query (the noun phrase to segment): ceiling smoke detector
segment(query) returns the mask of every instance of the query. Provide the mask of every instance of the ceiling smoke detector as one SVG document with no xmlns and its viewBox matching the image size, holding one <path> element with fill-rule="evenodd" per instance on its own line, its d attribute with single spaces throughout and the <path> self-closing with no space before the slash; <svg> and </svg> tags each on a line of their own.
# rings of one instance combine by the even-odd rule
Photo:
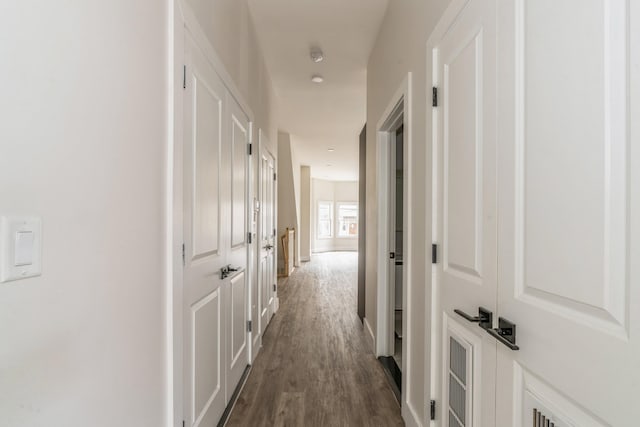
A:
<svg viewBox="0 0 640 427">
<path fill-rule="evenodd" d="M 323 53 L 321 49 L 316 47 L 312 47 L 310 51 L 310 55 L 311 59 L 314 63 L 318 63 L 322 61 L 323 61 L 324 58 Z"/>
<path fill-rule="evenodd" d="M 318 75 L 314 75 L 313 77 L 312 75 L 311 81 L 315 83 L 321 83 L 325 80 L 324 79 L 322 76 Z"/>
</svg>

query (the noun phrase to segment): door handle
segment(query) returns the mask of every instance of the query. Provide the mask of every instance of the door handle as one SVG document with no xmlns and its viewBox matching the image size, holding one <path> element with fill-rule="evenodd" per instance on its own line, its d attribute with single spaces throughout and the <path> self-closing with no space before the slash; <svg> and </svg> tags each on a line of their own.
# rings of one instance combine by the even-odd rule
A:
<svg viewBox="0 0 640 427">
<path fill-rule="evenodd" d="M 489 334 L 495 338 L 500 342 L 512 350 L 515 351 L 519 350 L 519 348 L 516 344 L 516 325 L 510 321 L 504 318 L 499 317 L 499 327 L 495 329 L 490 328 L 486 329 Z"/>
<path fill-rule="evenodd" d="M 455 309 L 454 312 L 465 319 L 470 322 L 477 322 L 481 328 L 486 329 L 490 329 L 492 326 L 493 316 L 492 312 L 482 307 L 478 307 L 478 316 L 472 316 L 459 309 Z"/>
<path fill-rule="evenodd" d="M 228 266 L 225 266 L 220 268 L 220 279 L 223 280 L 228 277 L 229 273 Z"/>
</svg>

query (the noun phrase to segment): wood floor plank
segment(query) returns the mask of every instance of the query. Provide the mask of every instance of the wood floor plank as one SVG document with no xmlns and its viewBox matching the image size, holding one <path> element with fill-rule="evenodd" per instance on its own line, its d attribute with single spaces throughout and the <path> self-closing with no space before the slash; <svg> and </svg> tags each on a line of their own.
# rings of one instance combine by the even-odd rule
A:
<svg viewBox="0 0 640 427">
<path fill-rule="evenodd" d="M 229 426 L 403 426 L 399 406 L 391 390 L 381 366 L 368 347 L 362 326 L 356 314 L 357 254 L 343 252 L 314 255 L 311 262 L 304 264 L 288 278 L 279 280 L 280 309 L 272 320 L 263 338 L 263 346 L 228 421 Z"/>
</svg>

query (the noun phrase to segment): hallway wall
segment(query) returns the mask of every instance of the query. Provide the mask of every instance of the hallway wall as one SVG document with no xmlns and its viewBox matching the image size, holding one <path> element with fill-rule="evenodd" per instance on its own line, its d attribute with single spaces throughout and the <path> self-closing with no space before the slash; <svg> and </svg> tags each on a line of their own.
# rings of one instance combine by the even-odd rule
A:
<svg viewBox="0 0 640 427">
<path fill-rule="evenodd" d="M 259 127 L 267 134 L 269 150 L 277 157 L 277 126 L 276 122 L 277 108 L 277 99 L 273 86 L 255 30 L 252 17 L 248 7 L 247 0 L 184 0 L 187 5 L 192 8 L 195 16 L 226 69 L 255 115 L 255 125 L 253 131 L 253 141 L 258 141 L 257 134 Z"/>
<path fill-rule="evenodd" d="M 368 63 L 367 100 L 367 186 L 366 287 L 366 319 L 374 332 L 377 324 L 376 314 L 377 278 L 377 234 L 378 222 L 376 176 L 376 149 L 377 125 L 386 107 L 408 73 L 412 71 L 412 125 L 408 132 L 412 137 L 415 151 L 409 154 L 411 168 L 410 185 L 412 189 L 413 204 L 409 210 L 412 228 L 411 250 L 413 254 L 408 295 L 410 312 L 408 338 L 411 343 L 410 353 L 407 357 L 412 373 L 407 385 L 407 407 L 403 407 L 403 414 L 409 425 L 429 425 L 425 402 L 429 402 L 430 388 L 430 346 L 431 267 L 430 258 L 431 228 L 431 149 L 430 141 L 431 129 L 430 100 L 426 97 L 431 80 L 431 58 L 426 56 L 426 44 L 429 36 L 450 0 L 409 0 L 390 2 L 379 34 Z"/>
<path fill-rule="evenodd" d="M 166 330 L 165 221 L 165 191 L 168 138 L 168 2 L 153 0 L 61 3 L 42 0 L 3 2 L 0 15 L 0 54 L 4 84 L 0 101 L 0 215 L 34 215 L 43 218 L 42 276 L 0 285 L 0 424 L 7 426 L 167 426 Z"/>
<path fill-rule="evenodd" d="M 311 226 L 312 204 L 312 186 L 311 171 L 309 166 L 301 166 L 300 173 L 301 174 L 300 181 L 300 231 L 299 235 L 300 245 L 300 261 L 309 261 L 311 253 L 311 234 L 312 230 Z"/>
<path fill-rule="evenodd" d="M 278 188 L 277 209 L 278 213 L 277 224 L 277 237 L 276 241 L 277 251 L 277 260 L 278 270 L 284 267 L 283 249 L 280 238 L 285 232 L 286 228 L 295 228 L 297 234 L 294 249 L 295 264 L 299 258 L 300 226 L 299 202 L 300 198 L 299 194 L 300 178 L 300 164 L 296 157 L 294 148 L 291 139 L 291 135 L 285 132 L 278 132 L 278 149 L 279 153 L 278 162 L 278 177 L 277 184 Z"/>
</svg>

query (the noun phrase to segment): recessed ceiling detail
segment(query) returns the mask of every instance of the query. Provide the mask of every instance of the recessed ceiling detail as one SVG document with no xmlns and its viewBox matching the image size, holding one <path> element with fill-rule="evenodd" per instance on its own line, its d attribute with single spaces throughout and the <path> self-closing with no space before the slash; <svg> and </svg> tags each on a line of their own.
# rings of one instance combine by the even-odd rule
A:
<svg viewBox="0 0 640 427">
<path fill-rule="evenodd" d="M 332 180 L 358 180 L 358 136 L 366 120 L 366 68 L 370 52 L 374 44 L 387 7 L 388 0 L 325 0 L 321 1 L 301 0 L 247 0 L 278 99 L 278 127 L 290 134 L 293 147 L 301 164 L 310 165 L 312 177 L 327 177 Z M 316 75 L 325 78 L 321 86 L 310 83 L 309 78 Z M 316 63 L 312 55 L 315 47 L 321 51 L 323 60 Z M 329 148 L 339 150 L 340 156 L 333 155 Z"/>
</svg>

